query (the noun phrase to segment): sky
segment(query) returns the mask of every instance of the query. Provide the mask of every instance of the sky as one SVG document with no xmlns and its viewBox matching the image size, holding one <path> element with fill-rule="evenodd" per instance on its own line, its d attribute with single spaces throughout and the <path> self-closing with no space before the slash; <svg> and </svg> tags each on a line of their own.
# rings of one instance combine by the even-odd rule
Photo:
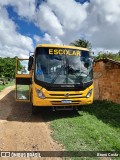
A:
<svg viewBox="0 0 120 160">
<path fill-rule="evenodd" d="M 0 0 L 0 57 L 12 57 L 17 56 L 21 58 L 28 58 L 29 52 L 33 52 L 36 45 L 46 43 L 68 45 L 72 42 L 78 39 L 85 39 L 89 41 L 92 45 L 93 50 L 96 54 L 100 51 L 104 52 L 105 51 L 110 51 L 116 53 L 120 50 L 120 0 L 108 0 L 110 1 L 104 0 L 18 0 Z"/>
</svg>

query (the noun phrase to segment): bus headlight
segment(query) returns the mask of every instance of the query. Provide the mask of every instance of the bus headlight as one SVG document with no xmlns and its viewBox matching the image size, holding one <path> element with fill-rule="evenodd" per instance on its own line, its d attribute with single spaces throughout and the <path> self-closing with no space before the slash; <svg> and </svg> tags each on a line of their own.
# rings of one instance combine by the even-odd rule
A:
<svg viewBox="0 0 120 160">
<path fill-rule="evenodd" d="M 92 91 L 94 89 L 92 89 L 90 90 L 89 90 L 86 96 L 88 98 L 92 95 Z"/>
<path fill-rule="evenodd" d="M 37 89 L 36 90 L 36 94 L 37 92 L 38 97 L 44 99 L 45 97 L 41 90 Z"/>
</svg>

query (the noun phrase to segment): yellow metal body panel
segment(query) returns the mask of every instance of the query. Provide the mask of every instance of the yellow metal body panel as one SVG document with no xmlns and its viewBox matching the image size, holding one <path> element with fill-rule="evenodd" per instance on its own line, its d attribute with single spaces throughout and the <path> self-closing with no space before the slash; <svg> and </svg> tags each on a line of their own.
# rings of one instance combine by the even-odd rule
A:
<svg viewBox="0 0 120 160">
<path fill-rule="evenodd" d="M 32 88 L 33 92 L 32 97 L 32 102 L 34 106 L 75 106 L 91 104 L 93 101 L 93 91 L 92 94 L 89 98 L 86 98 L 86 96 L 89 90 L 92 89 L 93 89 L 93 85 L 92 85 L 84 90 L 85 91 L 48 91 L 44 88 L 43 88 L 40 86 L 34 83 L 33 82 Z M 36 89 L 37 89 L 41 90 L 42 88 L 42 91 L 45 96 L 45 98 L 43 99 L 39 98 L 37 94 Z M 69 104 L 62 104 L 61 100 L 70 100 L 73 102 Z M 66 92 L 67 93 L 70 95 L 67 97 L 65 97 Z"/>
<path fill-rule="evenodd" d="M 54 48 L 63 48 L 76 49 L 89 51 L 89 49 L 80 47 L 72 46 L 62 45 L 48 44 L 38 44 L 36 47 L 36 48 L 41 47 L 46 47 L 51 48 L 49 47 Z"/>
<path fill-rule="evenodd" d="M 30 74 L 16 74 L 16 78 L 31 78 L 33 76 Z"/>
</svg>

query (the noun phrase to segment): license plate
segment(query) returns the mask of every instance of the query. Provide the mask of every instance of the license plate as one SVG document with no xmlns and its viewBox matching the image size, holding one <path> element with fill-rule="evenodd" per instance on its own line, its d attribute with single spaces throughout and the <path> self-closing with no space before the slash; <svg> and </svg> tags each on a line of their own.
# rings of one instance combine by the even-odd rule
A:
<svg viewBox="0 0 120 160">
<path fill-rule="evenodd" d="M 68 104 L 73 102 L 70 100 L 62 100 L 63 105 L 64 104 Z"/>
</svg>

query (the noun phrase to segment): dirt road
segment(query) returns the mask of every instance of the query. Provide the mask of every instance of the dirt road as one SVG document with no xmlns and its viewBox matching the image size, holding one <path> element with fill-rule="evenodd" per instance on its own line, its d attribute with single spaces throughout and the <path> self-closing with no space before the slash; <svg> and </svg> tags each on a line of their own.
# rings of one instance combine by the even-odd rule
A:
<svg viewBox="0 0 120 160">
<path fill-rule="evenodd" d="M 9 87 L 0 92 L 0 151 L 57 151 L 62 150 L 62 147 L 56 142 L 54 142 L 50 135 L 51 131 L 50 131 L 48 122 L 44 119 L 42 117 L 41 113 L 35 116 L 31 115 L 31 104 L 29 103 L 15 102 L 14 93 L 13 87 Z M 42 158 L 45 159 L 54 159 L 52 158 Z"/>
</svg>

